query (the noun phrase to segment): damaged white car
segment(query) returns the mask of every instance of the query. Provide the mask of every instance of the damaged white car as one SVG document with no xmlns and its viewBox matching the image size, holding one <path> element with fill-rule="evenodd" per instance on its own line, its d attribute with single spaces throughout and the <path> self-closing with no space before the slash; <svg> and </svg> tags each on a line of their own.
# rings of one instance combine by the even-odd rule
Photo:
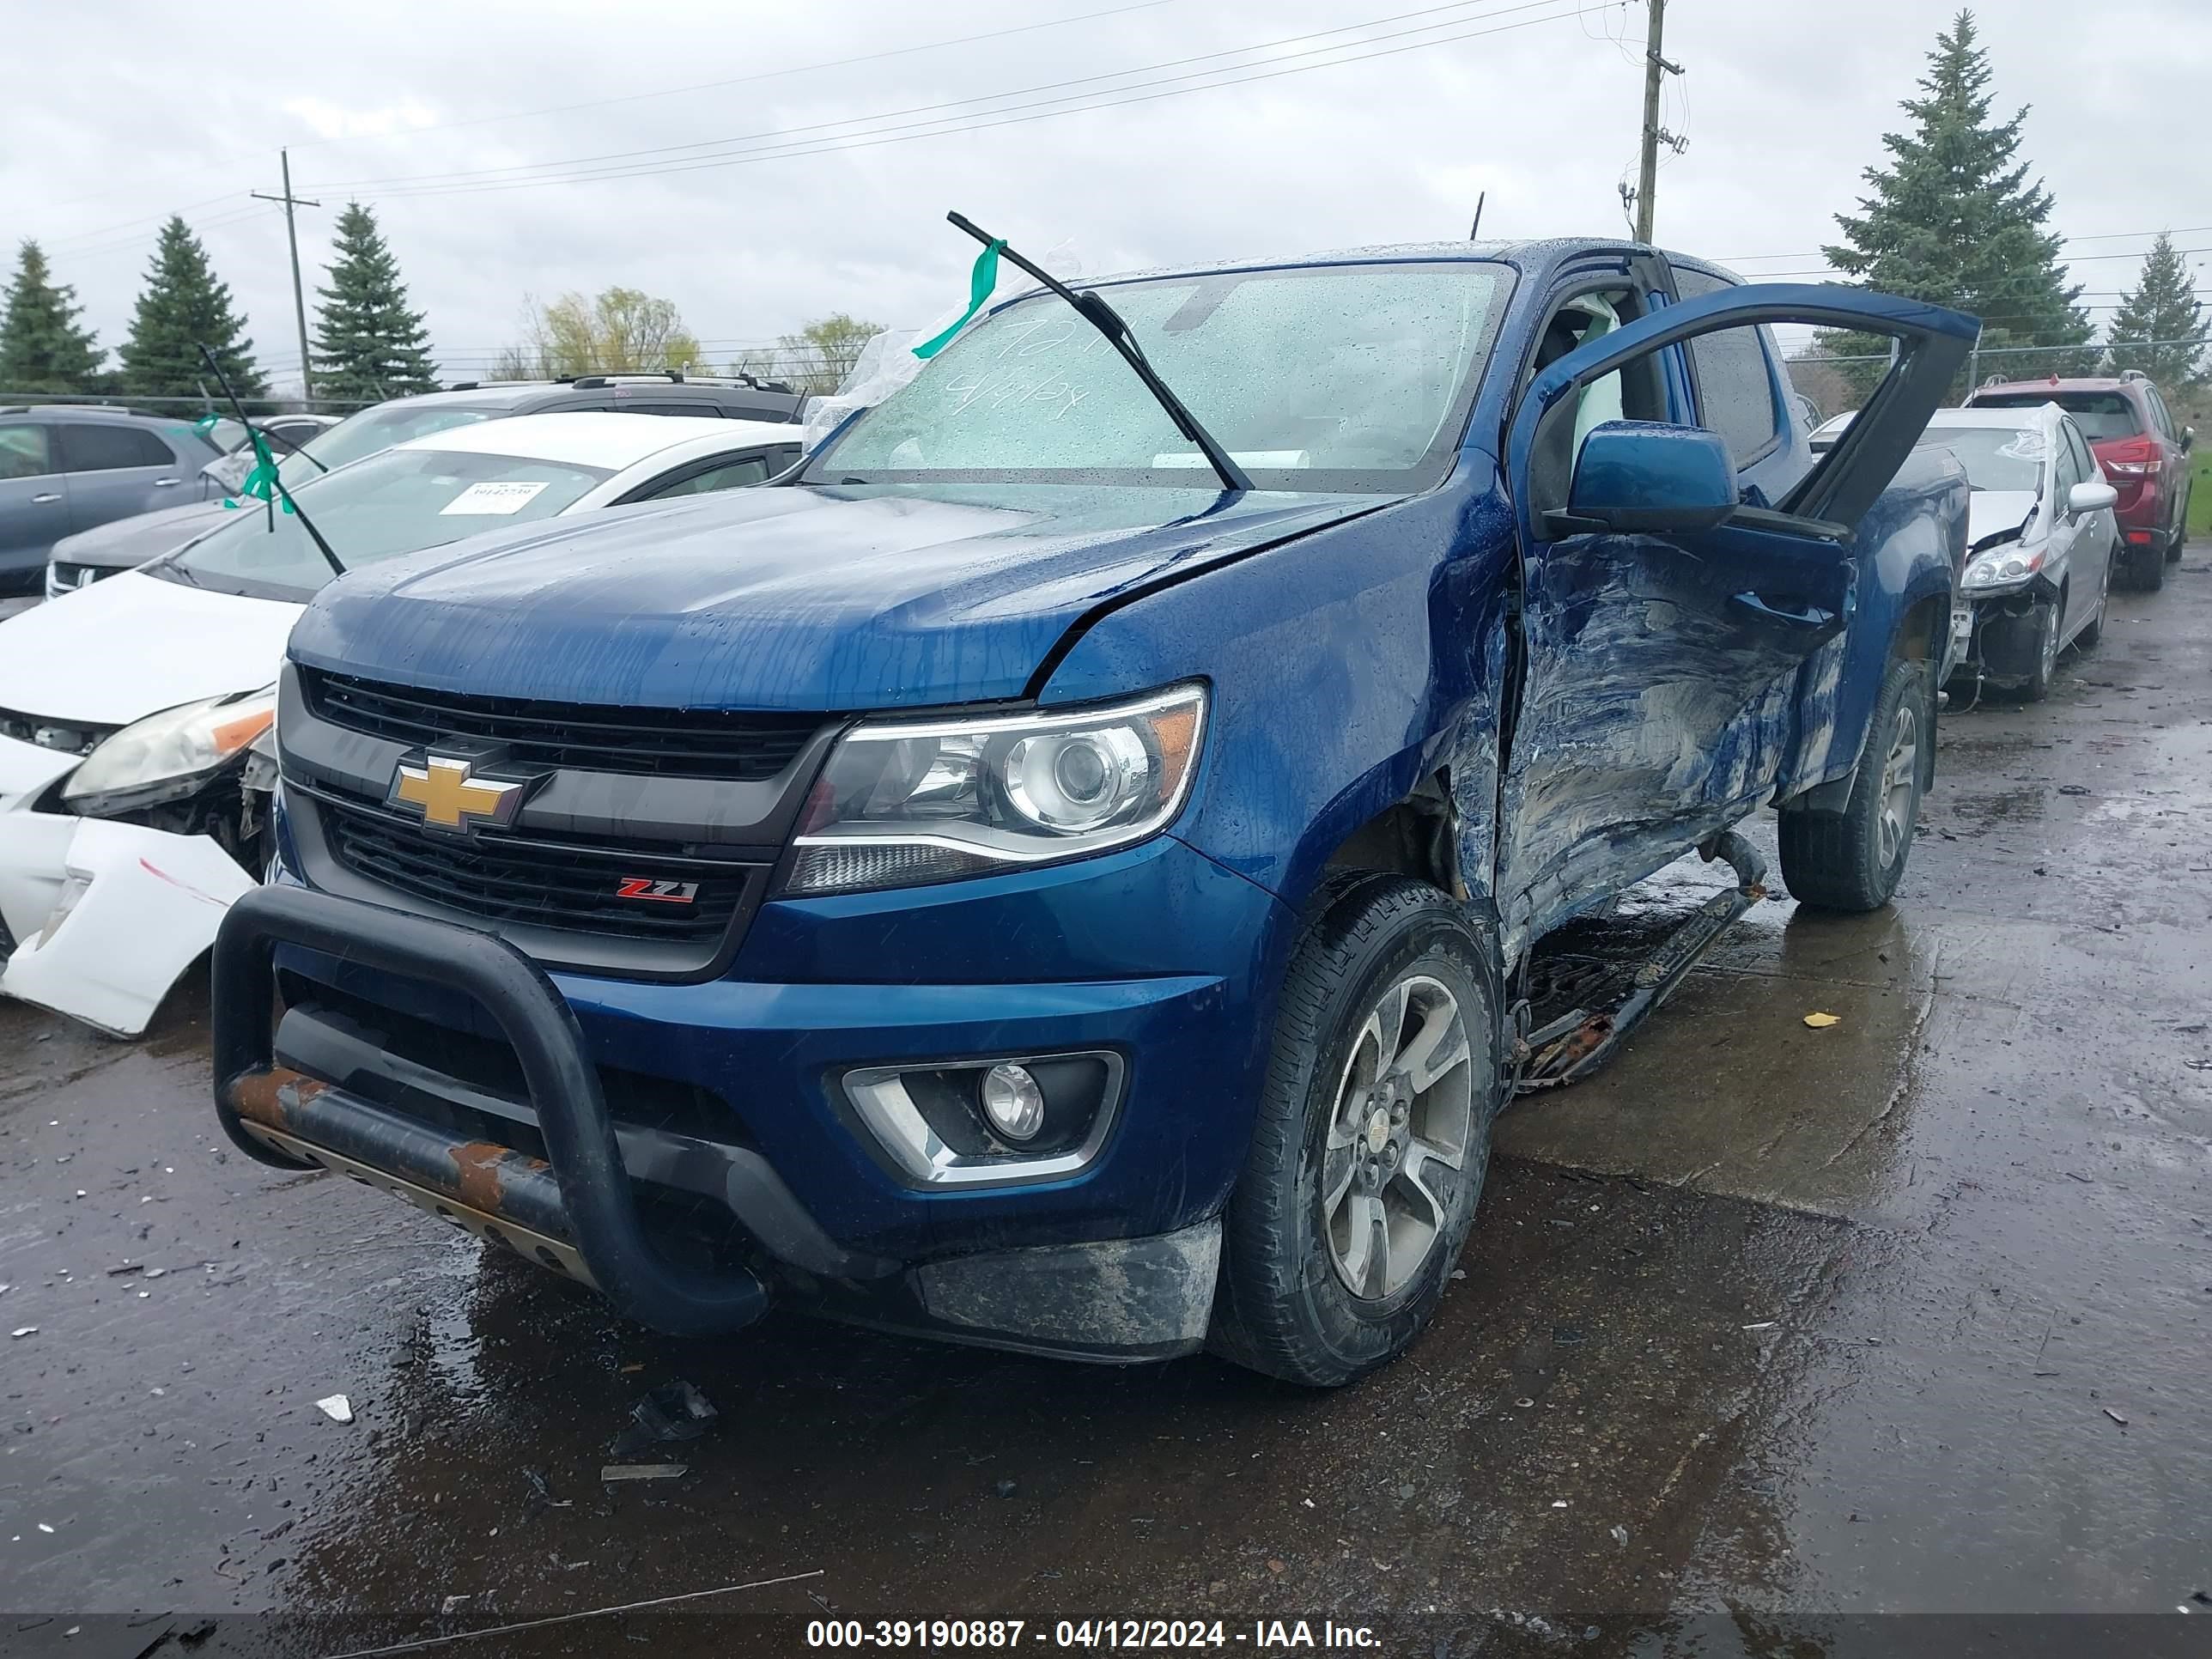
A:
<svg viewBox="0 0 2212 1659">
<path fill-rule="evenodd" d="M 0 622 L 0 992 L 128 1036 L 142 1033 L 170 988 L 210 945 L 223 912 L 266 868 L 275 677 L 291 626 L 308 599 L 337 573 L 298 517 L 247 501 L 221 524 L 170 556 Z M 555 413 L 455 428 L 386 451 L 297 488 L 299 505 L 340 564 L 350 568 L 522 521 L 760 483 L 798 459 L 800 434 L 793 425 L 647 415 Z"/>
<path fill-rule="evenodd" d="M 2113 509 L 2118 498 L 2074 419 L 2053 403 L 2035 407 L 1944 409 L 1933 416 L 1918 447 L 1947 448 L 1965 469 L 1970 487 L 1969 554 L 1954 595 L 1953 635 L 1945 665 L 1954 689 L 1973 696 L 1984 689 L 2010 692 L 2031 702 L 2047 696 L 2060 653 L 2069 645 L 2094 646 L 2100 635 L 2114 558 L 2121 545 Z"/>
</svg>

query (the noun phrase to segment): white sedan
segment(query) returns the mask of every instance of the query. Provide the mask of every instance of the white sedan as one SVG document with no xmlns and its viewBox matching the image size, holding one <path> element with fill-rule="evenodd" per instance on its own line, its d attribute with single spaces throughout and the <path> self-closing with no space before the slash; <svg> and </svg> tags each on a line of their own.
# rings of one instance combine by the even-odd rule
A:
<svg viewBox="0 0 2212 1659">
<path fill-rule="evenodd" d="M 0 990 L 122 1036 L 140 1034 L 168 989 L 211 943 L 223 912 L 265 868 L 275 676 L 293 621 L 334 570 L 296 516 L 242 499 L 238 512 L 182 548 L 147 565 L 0 622 Z M 664 416 L 560 412 L 455 427 L 378 453 L 295 488 L 296 499 L 343 566 L 388 559 L 501 526 L 637 502 L 662 501 L 764 481 L 798 459 L 799 431 L 791 425 Z"/>
</svg>

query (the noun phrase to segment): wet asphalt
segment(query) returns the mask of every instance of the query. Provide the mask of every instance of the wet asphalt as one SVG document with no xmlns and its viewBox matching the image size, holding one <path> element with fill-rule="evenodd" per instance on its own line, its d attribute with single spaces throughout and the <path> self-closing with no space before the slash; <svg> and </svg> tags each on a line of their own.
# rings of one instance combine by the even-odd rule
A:
<svg viewBox="0 0 2212 1659">
<path fill-rule="evenodd" d="M 1936 786 L 1896 906 L 1846 921 L 1763 902 L 1599 1079 L 1511 1110 L 1476 1228 L 1436 1324 L 1407 1359 L 1349 1391 L 1310 1395 L 1205 1359 L 1115 1371 L 925 1345 L 776 1316 L 738 1343 L 679 1344 L 623 1326 L 573 1290 L 357 1185 L 264 1170 L 226 1148 L 208 1109 L 204 1001 L 181 994 L 144 1043 L 117 1044 L 16 1004 L 0 1010 L 0 1652 L 448 1652 L 803 1651 L 810 1619 L 1026 1618 L 1025 1646 L 1066 1619 L 1224 1619 L 1227 1648 L 1255 1649 L 1255 1617 L 1370 1626 L 1380 1652 L 1710 1652 L 2087 1651 L 2085 1624 L 1835 1620 L 1866 1613 L 2138 1613 L 2131 1651 L 2212 1624 L 2212 566 L 2194 550 L 2158 596 L 2115 596 L 2102 645 L 2067 662 L 2050 702 L 1947 712 Z M 691 1382 L 719 1413 L 698 1438 L 625 1455 L 686 1466 L 678 1480 L 606 1486 L 599 1474 L 647 1389 Z M 1698 867 L 1666 872 L 1573 949 L 1617 957 L 1711 888 Z M 662 1613 L 599 1616 L 468 1644 L 439 1638 L 623 1604 L 787 1577 Z M 341 1425 L 313 1402 L 343 1392 L 355 1417 Z"/>
</svg>

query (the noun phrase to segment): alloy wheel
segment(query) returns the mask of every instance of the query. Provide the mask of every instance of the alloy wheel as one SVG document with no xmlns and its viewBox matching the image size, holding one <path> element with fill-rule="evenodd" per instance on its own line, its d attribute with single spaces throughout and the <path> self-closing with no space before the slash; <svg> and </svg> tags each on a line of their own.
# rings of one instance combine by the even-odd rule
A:
<svg viewBox="0 0 2212 1659">
<path fill-rule="evenodd" d="M 1465 1016 L 1453 992 L 1433 977 L 1413 973 L 1389 986 L 1363 1022 L 1340 1079 L 1329 1122 L 1319 1196 L 1322 1229 L 1335 1273 L 1355 1297 L 1388 1299 L 1412 1281 L 1428 1259 L 1445 1226 L 1449 1172 L 1463 1168 L 1474 1127 L 1475 1079 Z"/>
<path fill-rule="evenodd" d="M 1919 738 L 1917 713 L 1909 701 L 1899 704 L 1882 776 L 1882 803 L 1878 822 L 1881 858 L 1885 869 L 1895 861 L 1911 829 L 1917 785 Z"/>
</svg>

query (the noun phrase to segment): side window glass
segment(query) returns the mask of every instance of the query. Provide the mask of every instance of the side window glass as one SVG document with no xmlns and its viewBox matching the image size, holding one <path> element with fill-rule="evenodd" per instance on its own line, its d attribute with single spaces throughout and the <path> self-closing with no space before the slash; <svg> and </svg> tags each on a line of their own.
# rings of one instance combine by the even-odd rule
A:
<svg viewBox="0 0 2212 1659">
<path fill-rule="evenodd" d="M 2069 421 L 2065 424 L 2063 430 L 2075 463 L 2077 479 L 2085 482 L 2100 475 L 2080 429 Z"/>
<path fill-rule="evenodd" d="M 2154 387 L 2148 389 L 2147 394 L 2160 432 L 2171 442 L 2178 438 L 2177 429 L 2170 410 L 2161 394 Z"/>
<path fill-rule="evenodd" d="M 1759 328 L 1743 327 L 1704 333 L 1688 343 L 1698 380 L 1703 425 L 1724 441 L 1739 471 L 1770 449 L 1782 432 L 1764 343 Z M 1688 267 L 1674 267 L 1677 290 L 1683 300 L 1694 299 L 1734 286 L 1721 277 Z"/>
<path fill-rule="evenodd" d="M 1738 327 L 1699 335 L 1689 343 L 1698 377 L 1704 426 L 1723 439 L 1739 471 L 1770 449 L 1780 433 L 1765 347 L 1757 327 Z"/>
<path fill-rule="evenodd" d="M 58 471 L 51 461 L 47 428 L 41 424 L 0 425 L 0 481 L 44 476 Z"/>
<path fill-rule="evenodd" d="M 171 467 L 175 464 L 169 450 L 154 434 L 136 428 L 64 422 L 59 427 L 61 470 L 70 472 L 94 471 L 143 467 Z"/>
<path fill-rule="evenodd" d="M 762 483 L 769 476 L 769 463 L 768 456 L 756 454 L 731 461 L 656 491 L 650 499 L 661 499 L 708 493 Z"/>
<path fill-rule="evenodd" d="M 2067 440 L 2058 447 L 2056 460 L 2057 510 L 2063 511 L 2070 489 L 2083 480 L 2084 476 L 2069 430 L 2064 434 Z"/>
</svg>

